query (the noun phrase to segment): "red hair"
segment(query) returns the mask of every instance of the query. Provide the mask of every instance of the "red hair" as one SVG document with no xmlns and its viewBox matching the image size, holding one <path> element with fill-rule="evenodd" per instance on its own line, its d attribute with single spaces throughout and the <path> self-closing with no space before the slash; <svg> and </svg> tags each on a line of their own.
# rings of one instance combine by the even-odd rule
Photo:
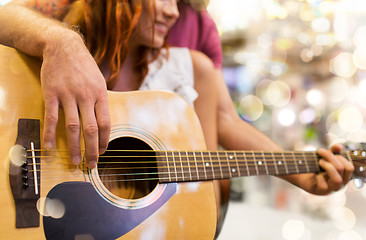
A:
<svg viewBox="0 0 366 240">
<path fill-rule="evenodd" d="M 107 61 L 110 73 L 107 83 L 109 89 L 113 88 L 119 76 L 121 67 L 127 55 L 128 48 L 127 47 L 128 42 L 136 27 L 141 15 L 142 9 L 142 0 L 79 0 L 73 4 L 68 14 L 65 18 L 65 22 L 72 25 L 76 25 L 80 28 L 80 32 L 84 35 L 87 47 L 100 67 L 100 65 Z M 150 49 L 142 48 L 138 58 L 140 58 L 135 67 L 138 73 L 141 73 L 141 80 L 145 77 L 148 71 L 148 64 L 147 55 Z M 149 9 L 150 15 L 153 20 L 154 17 L 154 3 L 150 0 Z"/>
</svg>

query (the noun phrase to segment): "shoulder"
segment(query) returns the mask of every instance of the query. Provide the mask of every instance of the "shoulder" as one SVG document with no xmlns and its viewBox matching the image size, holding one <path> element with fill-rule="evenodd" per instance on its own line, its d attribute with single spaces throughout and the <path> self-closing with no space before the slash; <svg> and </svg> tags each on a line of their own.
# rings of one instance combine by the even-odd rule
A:
<svg viewBox="0 0 366 240">
<path fill-rule="evenodd" d="M 207 73 L 209 71 L 215 70 L 214 69 L 214 65 L 211 59 L 206 55 L 201 52 L 194 50 L 190 50 L 190 54 L 192 59 L 192 62 L 195 73 L 199 74 L 199 75 Z"/>
</svg>

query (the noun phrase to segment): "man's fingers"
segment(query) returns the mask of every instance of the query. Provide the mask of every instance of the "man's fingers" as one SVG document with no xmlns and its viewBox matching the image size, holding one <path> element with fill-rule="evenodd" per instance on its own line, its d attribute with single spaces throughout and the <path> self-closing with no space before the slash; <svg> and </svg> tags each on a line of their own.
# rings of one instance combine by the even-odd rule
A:
<svg viewBox="0 0 366 240">
<path fill-rule="evenodd" d="M 93 168 L 96 167 L 97 162 L 99 154 L 99 136 L 98 138 L 99 133 L 94 107 L 94 103 L 88 103 L 84 102 L 79 105 L 80 116 L 82 123 L 82 128 L 84 140 L 85 148 L 85 161 L 89 168 Z"/>
<path fill-rule="evenodd" d="M 99 133 L 99 154 L 103 154 L 108 146 L 111 128 L 111 124 L 110 117 L 108 109 L 108 105 L 107 98 L 106 96 L 104 100 L 98 101 L 95 105 L 95 112 L 97 120 L 98 127 Z"/>
<path fill-rule="evenodd" d="M 330 190 L 336 191 L 340 189 L 343 185 L 343 177 L 334 166 L 333 164 L 329 162 L 322 159 L 319 162 L 319 164 L 325 171 L 324 177 L 326 180 L 329 186 Z"/>
<path fill-rule="evenodd" d="M 343 176 L 344 168 L 342 163 L 337 156 L 336 156 L 330 151 L 322 148 L 318 150 L 319 155 L 325 160 L 332 164 L 339 173 L 340 174 Z"/>
<path fill-rule="evenodd" d="M 344 147 L 340 144 L 335 144 L 331 146 L 330 150 L 334 153 L 338 154 L 341 153 L 341 152 L 343 148 Z"/>
<path fill-rule="evenodd" d="M 354 166 L 351 162 L 344 158 L 341 158 L 340 160 L 343 164 L 345 170 L 344 171 L 343 180 L 345 185 L 349 180 L 350 180 L 354 171 Z"/>
<path fill-rule="evenodd" d="M 334 144 L 330 149 L 330 151 L 325 149 L 319 149 L 318 153 L 325 161 L 329 162 L 329 169 L 334 168 L 339 174 L 342 179 L 342 183 L 345 184 L 349 181 L 351 177 L 354 170 L 354 168 L 353 164 L 344 157 L 338 154 L 342 152 L 343 146 L 339 144 Z M 338 182 L 338 178 L 334 181 Z M 335 183 L 336 185 L 339 183 Z M 336 155 L 332 154 L 335 153 Z"/>
<path fill-rule="evenodd" d="M 63 107 L 65 115 L 65 127 L 67 139 L 70 158 L 71 162 L 76 165 L 80 164 L 81 159 L 80 140 L 80 125 L 78 109 L 76 104 L 75 101 L 70 101 L 66 103 L 63 103 Z"/>
<path fill-rule="evenodd" d="M 56 130 L 58 119 L 58 111 L 59 107 L 57 101 L 46 101 L 45 104 L 44 124 L 43 135 L 44 143 L 44 147 L 47 149 L 52 149 L 55 143 L 56 135 Z"/>
<path fill-rule="evenodd" d="M 316 175 L 316 180 L 318 191 L 321 192 L 325 193 L 330 192 L 329 186 L 325 177 L 326 173 L 320 173 Z"/>
</svg>

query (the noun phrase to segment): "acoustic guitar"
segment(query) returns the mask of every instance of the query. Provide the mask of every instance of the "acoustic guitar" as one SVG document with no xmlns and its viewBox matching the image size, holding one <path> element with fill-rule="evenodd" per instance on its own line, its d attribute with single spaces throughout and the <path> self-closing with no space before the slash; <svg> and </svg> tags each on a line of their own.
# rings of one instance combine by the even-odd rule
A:
<svg viewBox="0 0 366 240">
<path fill-rule="evenodd" d="M 11 48 L 0 46 L 0 160 L 0 205 L 2 209 L 0 216 L 0 239 L 63 239 L 84 240 L 99 239 L 103 240 L 116 239 L 214 239 L 217 220 L 215 199 L 212 180 L 257 175 L 275 175 L 317 172 L 321 171 L 318 165 L 319 157 L 316 152 L 214 151 L 207 151 L 201 127 L 194 111 L 182 98 L 170 92 L 160 91 L 108 92 L 112 126 L 109 145 L 106 153 L 100 156 L 96 169 L 88 169 L 83 161 L 76 167 L 69 162 L 62 111 L 60 109 L 60 121 L 57 128 L 57 144 L 53 150 L 44 150 L 42 140 L 44 106 L 39 78 L 40 62 Z M 364 178 L 365 152 L 361 150 L 346 151 L 343 155 L 357 167 L 355 173 Z"/>
</svg>

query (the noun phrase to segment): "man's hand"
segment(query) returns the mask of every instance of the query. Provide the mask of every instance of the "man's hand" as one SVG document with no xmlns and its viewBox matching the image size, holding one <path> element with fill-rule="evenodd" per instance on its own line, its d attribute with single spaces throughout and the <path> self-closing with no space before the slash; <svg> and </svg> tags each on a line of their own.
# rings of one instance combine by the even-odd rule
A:
<svg viewBox="0 0 366 240">
<path fill-rule="evenodd" d="M 303 174 L 284 176 L 280 177 L 290 182 L 308 192 L 313 194 L 320 195 L 326 195 L 334 191 L 340 190 L 350 179 L 354 170 L 354 166 L 349 161 L 339 154 L 342 150 L 342 145 L 336 144 L 331 147 L 330 150 L 322 149 L 322 148 L 318 150 L 318 154 L 322 157 L 320 158 L 319 165 L 324 171 L 317 174 L 312 173 L 308 174 Z"/>
<path fill-rule="evenodd" d="M 79 164 L 81 160 L 80 135 L 80 130 L 82 129 L 85 145 L 85 156 L 88 167 L 95 168 L 98 159 L 98 155 L 102 153 L 106 150 L 109 141 L 110 127 L 110 120 L 108 108 L 106 82 L 96 63 L 85 46 L 81 38 L 77 33 L 64 35 L 50 47 L 46 48 L 43 55 L 43 62 L 41 70 L 41 83 L 45 106 L 45 112 L 43 136 L 46 148 L 50 149 L 54 146 L 56 137 L 56 128 L 59 116 L 58 115 L 59 106 L 63 108 L 65 114 L 66 132 L 70 159 L 73 164 Z"/>
</svg>

